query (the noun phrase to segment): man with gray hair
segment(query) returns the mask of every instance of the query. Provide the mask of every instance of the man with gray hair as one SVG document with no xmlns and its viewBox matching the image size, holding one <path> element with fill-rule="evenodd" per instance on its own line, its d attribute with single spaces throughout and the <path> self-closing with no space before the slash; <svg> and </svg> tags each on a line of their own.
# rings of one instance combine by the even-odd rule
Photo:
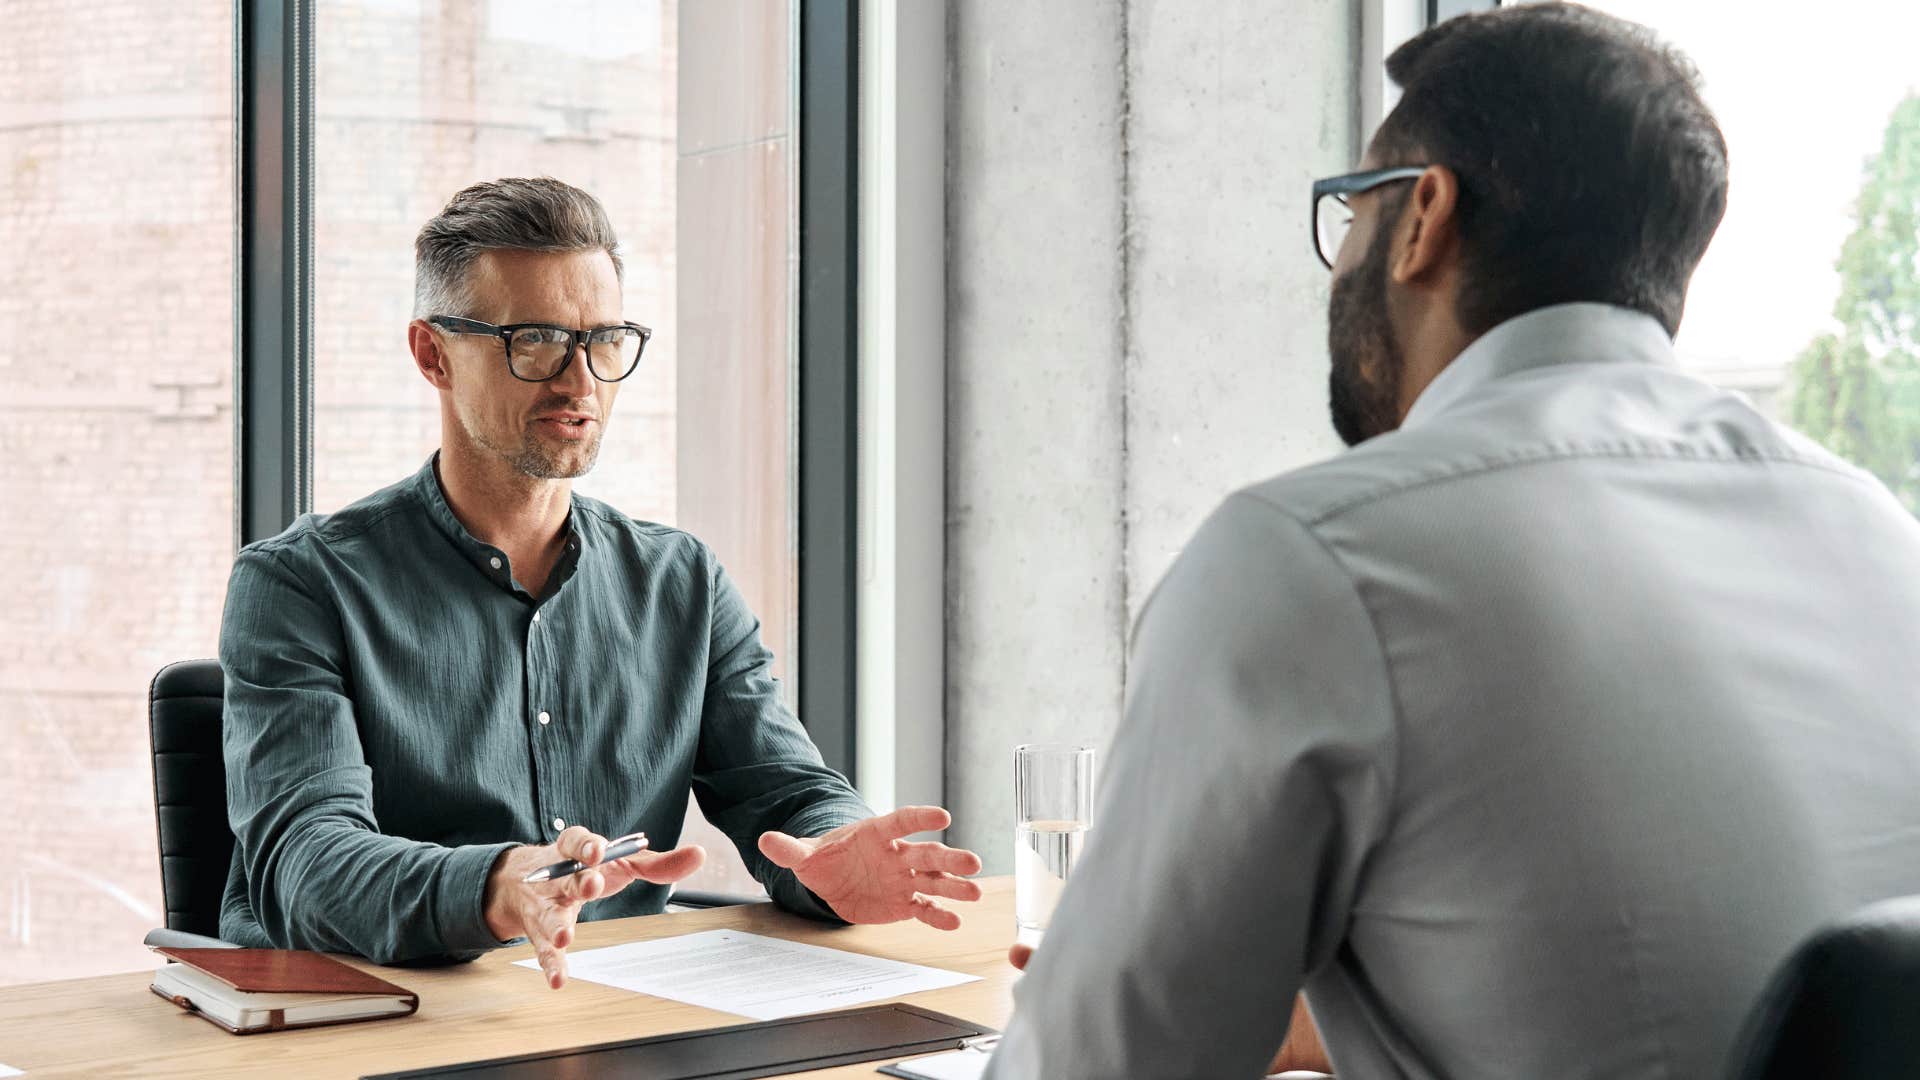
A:
<svg viewBox="0 0 1920 1080">
<path fill-rule="evenodd" d="M 305 515 L 279 536 L 245 547 L 232 572 L 221 637 L 229 816 L 236 842 L 221 918 L 222 937 L 244 945 L 350 951 L 381 962 L 474 955 L 521 937 L 530 940 L 551 987 L 563 986 L 575 920 L 658 913 L 672 884 L 702 865 L 700 847 L 676 847 L 690 790 L 782 906 L 814 917 L 872 923 L 914 918 L 946 930 L 960 923 L 936 898 L 978 899 L 977 855 L 905 836 L 946 827 L 950 815 L 938 807 L 905 807 L 877 819 L 781 704 L 758 624 L 709 548 L 684 531 L 635 520 L 570 488 L 595 462 L 621 381 L 637 367 L 651 331 L 623 318 L 616 237 L 597 199 L 555 179 L 482 182 L 462 191 L 418 234 L 415 310 L 407 335 L 414 364 L 441 400 L 441 449 L 413 476 L 330 515 Z M 645 832 L 652 849 L 602 863 L 612 834 Z M 531 871 L 571 858 L 592 868 L 554 882 L 526 883 Z"/>
</svg>

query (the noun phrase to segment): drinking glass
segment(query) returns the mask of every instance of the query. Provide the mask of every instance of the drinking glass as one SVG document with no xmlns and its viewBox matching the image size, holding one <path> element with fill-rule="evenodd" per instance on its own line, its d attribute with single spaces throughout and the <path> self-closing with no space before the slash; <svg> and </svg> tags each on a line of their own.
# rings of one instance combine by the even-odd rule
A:
<svg viewBox="0 0 1920 1080">
<path fill-rule="evenodd" d="M 1037 945 L 1048 924 L 1066 880 L 1085 843 L 1092 821 L 1095 750 L 1088 744 L 1028 744 L 1015 747 L 1015 860 L 1017 940 L 1030 945 Z"/>
</svg>

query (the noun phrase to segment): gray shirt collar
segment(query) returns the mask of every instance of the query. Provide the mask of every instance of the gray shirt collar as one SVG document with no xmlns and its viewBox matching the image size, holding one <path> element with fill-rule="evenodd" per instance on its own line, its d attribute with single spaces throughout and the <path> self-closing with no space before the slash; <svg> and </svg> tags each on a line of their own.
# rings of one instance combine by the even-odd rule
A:
<svg viewBox="0 0 1920 1080">
<path fill-rule="evenodd" d="M 1582 302 L 1546 306 L 1502 322 L 1468 345 L 1419 395 L 1401 426 L 1403 430 L 1421 424 L 1472 396 L 1479 387 L 1493 380 L 1535 368 L 1562 365 L 1637 361 L 1671 366 L 1676 362 L 1671 339 L 1658 319 L 1637 310 L 1599 303 Z"/>
</svg>

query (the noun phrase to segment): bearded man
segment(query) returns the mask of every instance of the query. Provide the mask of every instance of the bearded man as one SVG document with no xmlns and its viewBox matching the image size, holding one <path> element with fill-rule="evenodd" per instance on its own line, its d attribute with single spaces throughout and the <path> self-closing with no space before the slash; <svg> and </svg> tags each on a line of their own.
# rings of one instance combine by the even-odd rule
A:
<svg viewBox="0 0 1920 1080">
<path fill-rule="evenodd" d="M 1330 306 L 1332 421 L 1350 451 L 1236 493 L 1201 527 L 1146 607 L 1134 636 L 1126 712 L 1110 753 L 1095 829 L 1016 995 L 1018 1010 L 988 1069 L 993 1078 L 1253 1077 L 1268 1063 L 1302 987 L 1338 1074 L 1362 1079 L 1722 1076 L 1737 1029 L 1773 969 L 1818 925 L 1871 900 L 1920 891 L 1920 525 L 1877 480 L 1676 366 L 1674 347 L 1689 281 L 1727 205 L 1726 147 L 1686 62 L 1640 27 L 1570 4 L 1526 4 L 1451 20 L 1413 39 L 1387 61 L 1404 94 L 1372 140 L 1359 172 L 1315 184 L 1318 253 L 1334 273 Z"/>
</svg>

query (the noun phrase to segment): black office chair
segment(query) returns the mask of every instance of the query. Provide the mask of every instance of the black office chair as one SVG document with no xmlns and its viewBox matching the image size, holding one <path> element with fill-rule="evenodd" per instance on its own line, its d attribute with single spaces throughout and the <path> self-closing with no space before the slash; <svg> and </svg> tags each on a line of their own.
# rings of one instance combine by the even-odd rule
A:
<svg viewBox="0 0 1920 1080">
<path fill-rule="evenodd" d="M 189 660 L 168 665 L 157 673 L 149 689 L 150 739 L 166 928 L 217 938 L 220 909 L 234 841 L 227 824 L 225 775 L 221 733 L 223 675 L 217 660 Z"/>
<path fill-rule="evenodd" d="M 1882 1080 L 1894 1077 L 1920 1077 L 1920 895 L 1878 901 L 1822 929 L 1796 950 L 1779 969 L 1747 1019 L 1732 1058 L 1729 1080 Z"/>
<path fill-rule="evenodd" d="M 216 659 L 172 663 L 158 672 L 150 688 L 149 706 L 156 814 L 167 928 L 217 938 L 220 907 L 228 876 L 234 839 L 226 822 L 225 775 L 221 733 L 224 677 Z M 726 893 L 684 890 L 673 893 L 669 903 L 684 908 L 707 908 L 765 902 L 769 898 Z"/>
</svg>

